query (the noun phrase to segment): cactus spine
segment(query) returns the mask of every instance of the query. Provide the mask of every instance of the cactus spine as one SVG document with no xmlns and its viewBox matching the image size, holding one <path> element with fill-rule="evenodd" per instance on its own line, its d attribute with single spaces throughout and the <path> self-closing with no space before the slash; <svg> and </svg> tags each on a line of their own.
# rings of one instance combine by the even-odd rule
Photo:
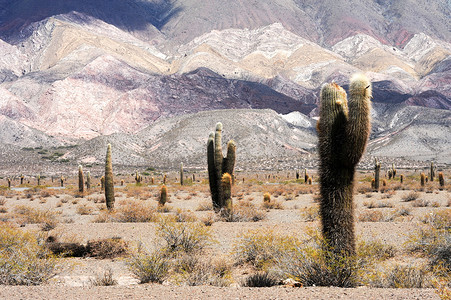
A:
<svg viewBox="0 0 451 300">
<path fill-rule="evenodd" d="M 370 111 L 371 85 L 368 79 L 363 75 L 354 75 L 351 80 L 350 89 L 350 98 L 348 103 L 346 93 L 341 87 L 334 83 L 324 85 L 321 90 L 320 111 L 320 118 L 317 125 L 318 130 L 320 163 L 319 170 L 320 192 L 321 196 L 320 209 L 323 236 L 327 243 L 328 249 L 340 257 L 346 257 L 355 255 L 353 187 L 355 168 L 364 152 L 370 132 Z"/>
<path fill-rule="evenodd" d="M 380 182 L 380 170 L 381 166 L 377 159 L 375 157 L 375 183 L 374 188 L 377 192 L 379 190 Z"/>
<path fill-rule="evenodd" d="M 114 207 L 115 198 L 114 193 L 114 183 L 113 178 L 112 161 L 111 144 L 108 144 L 107 149 L 105 164 L 105 172 L 104 183 L 105 193 L 106 205 L 108 209 L 108 210 L 112 210 Z"/>
<path fill-rule="evenodd" d="M 84 193 L 84 177 L 83 170 L 81 165 L 79 165 L 78 168 L 78 185 L 79 191 L 80 193 Z"/>
<path fill-rule="evenodd" d="M 164 185 L 163 185 L 160 190 L 160 194 L 159 203 L 158 205 L 161 207 L 164 206 L 167 201 L 167 187 Z"/>
<path fill-rule="evenodd" d="M 226 200 L 222 186 L 223 186 L 222 181 L 223 174 L 228 173 L 233 183 L 233 175 L 236 156 L 236 146 L 233 140 L 229 141 L 227 145 L 227 155 L 224 159 L 222 151 L 222 123 L 217 123 L 215 133 L 210 133 L 207 145 L 207 158 L 208 166 L 209 182 L 212 200 L 215 211 L 217 212 L 226 206 Z"/>
<path fill-rule="evenodd" d="M 183 163 L 181 163 L 180 168 L 180 183 L 183 187 L 184 183 L 184 176 L 183 167 Z"/>
</svg>

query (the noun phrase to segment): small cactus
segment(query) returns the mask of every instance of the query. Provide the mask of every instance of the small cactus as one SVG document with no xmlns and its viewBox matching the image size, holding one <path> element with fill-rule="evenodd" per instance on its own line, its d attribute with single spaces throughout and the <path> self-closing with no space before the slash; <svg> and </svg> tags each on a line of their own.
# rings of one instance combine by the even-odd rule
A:
<svg viewBox="0 0 451 300">
<path fill-rule="evenodd" d="M 122 187 L 123 185 L 124 187 L 124 180 L 122 178 L 120 183 Z"/>
<path fill-rule="evenodd" d="M 269 193 L 265 192 L 267 193 L 264 193 L 263 197 L 263 201 L 266 203 L 269 203 L 271 201 L 271 197 Z"/>
<path fill-rule="evenodd" d="M 24 180 L 24 176 L 25 175 L 21 174 L 20 179 L 20 185 L 23 185 Z"/>
<path fill-rule="evenodd" d="M 79 165 L 78 168 L 78 185 L 79 191 L 80 193 L 84 193 L 84 177 L 83 170 L 81 165 Z"/>
<path fill-rule="evenodd" d="M 40 182 L 41 184 L 40 180 L 41 178 L 39 174 L 37 177 L 37 186 L 39 186 L 41 185 Z"/>
<path fill-rule="evenodd" d="M 166 173 L 163 177 L 163 185 L 167 184 L 166 183 L 167 177 Z"/>
<path fill-rule="evenodd" d="M 163 207 L 167 201 L 167 187 L 164 185 L 163 185 L 160 190 L 160 194 L 159 203 L 158 205 L 161 207 Z"/>
<path fill-rule="evenodd" d="M 444 176 L 443 172 L 439 172 L 438 175 L 439 185 L 439 189 L 441 190 L 445 189 L 444 188 L 445 183 Z"/>
<path fill-rule="evenodd" d="M 387 180 L 385 179 L 383 179 L 382 182 L 383 187 L 386 187 L 387 185 Z"/>
<path fill-rule="evenodd" d="M 309 175 L 308 176 L 307 169 L 304 169 L 304 183 L 307 184 Z"/>
<path fill-rule="evenodd" d="M 151 185 L 154 185 L 154 177 L 151 177 Z"/>
<path fill-rule="evenodd" d="M 105 188 L 105 178 L 103 175 L 100 179 L 100 183 L 101 189 L 103 192 Z"/>
<path fill-rule="evenodd" d="M 392 165 L 392 175 L 393 179 L 395 179 L 397 171 L 394 165 L 394 162 Z"/>
<path fill-rule="evenodd" d="M 9 177 L 7 178 L 8 188 L 11 188 L 11 179 Z"/>
<path fill-rule="evenodd" d="M 307 181 L 309 185 L 312 185 L 312 179 L 309 175 L 308 180 L 309 181 Z"/>
<path fill-rule="evenodd" d="M 112 161 L 112 157 L 111 144 L 108 144 L 107 149 L 105 164 L 105 173 L 104 182 L 106 205 L 108 209 L 109 210 L 115 209 L 114 208 L 115 197 L 114 194 L 114 182 L 113 178 Z"/>
<path fill-rule="evenodd" d="M 420 182 L 422 188 L 423 186 L 424 188 L 425 184 L 426 177 L 424 173 L 421 173 L 420 176 Z"/>
<path fill-rule="evenodd" d="M 400 176 L 400 183 L 402 184 L 404 181 L 404 176 L 402 173 Z"/>
<path fill-rule="evenodd" d="M 65 180 L 63 176 L 61 176 L 60 181 L 60 186 L 63 187 L 64 187 L 64 180 Z"/>
</svg>

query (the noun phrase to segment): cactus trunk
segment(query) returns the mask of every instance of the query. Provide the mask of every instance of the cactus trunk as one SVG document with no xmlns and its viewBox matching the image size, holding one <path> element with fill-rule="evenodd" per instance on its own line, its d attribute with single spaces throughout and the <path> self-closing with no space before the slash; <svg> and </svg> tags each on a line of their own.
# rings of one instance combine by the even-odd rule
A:
<svg viewBox="0 0 451 300">
<path fill-rule="evenodd" d="M 160 193 L 159 204 L 157 204 L 161 207 L 164 206 L 167 201 L 167 188 L 164 184 L 161 188 Z"/>
<path fill-rule="evenodd" d="M 90 171 L 87 172 L 86 181 L 86 186 L 87 190 L 90 190 L 91 186 L 91 180 Z"/>
<path fill-rule="evenodd" d="M 375 158 L 375 181 L 374 188 L 377 192 L 379 190 L 380 182 L 380 170 L 381 166 L 379 162 Z"/>
<path fill-rule="evenodd" d="M 105 193 L 106 205 L 108 209 L 108 210 L 112 210 L 114 207 L 115 198 L 114 193 L 114 181 L 113 179 L 112 160 L 111 146 L 112 145 L 108 144 L 107 149 L 105 165 L 105 170 L 104 183 Z"/>
<path fill-rule="evenodd" d="M 78 170 L 78 185 L 79 191 L 80 193 L 84 193 L 84 177 L 83 170 L 81 165 L 79 165 Z"/>
<path fill-rule="evenodd" d="M 181 163 L 180 170 L 180 183 L 183 187 L 184 183 L 184 176 L 183 163 Z"/>
</svg>

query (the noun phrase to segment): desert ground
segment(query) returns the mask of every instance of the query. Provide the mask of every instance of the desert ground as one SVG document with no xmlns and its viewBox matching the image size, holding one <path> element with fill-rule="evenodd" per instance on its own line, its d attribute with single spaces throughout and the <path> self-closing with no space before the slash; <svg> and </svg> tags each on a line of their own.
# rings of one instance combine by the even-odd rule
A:
<svg viewBox="0 0 451 300">
<path fill-rule="evenodd" d="M 354 192 L 355 214 L 355 227 L 360 259 L 365 262 L 358 274 L 358 288 L 347 288 L 308 286 L 287 270 L 287 255 L 282 254 L 298 244 L 298 255 L 306 247 L 313 248 L 320 231 L 318 211 L 319 187 L 315 170 L 307 170 L 313 179 L 312 184 L 305 184 L 303 172 L 298 180 L 294 170 L 269 172 L 237 173 L 232 192 L 234 207 L 232 216 L 222 217 L 213 211 L 206 172 L 185 173 L 184 185 L 180 185 L 179 172 L 167 173 L 168 202 L 159 207 L 162 174 L 151 172 L 144 175 L 141 183 L 136 183 L 135 174 L 115 175 L 115 211 L 107 211 L 100 183 L 100 174 L 93 174 L 91 188 L 80 194 L 76 176 L 67 177 L 62 188 L 59 178 L 43 177 L 37 186 L 37 178 L 26 176 L 21 186 L 19 177 L 13 179 L 9 189 L 6 177 L 0 180 L 0 219 L 3 232 L 0 237 L 3 243 L 8 240 L 8 234 L 29 234 L 37 245 L 23 244 L 27 247 L 38 247 L 43 254 L 36 261 L 52 261 L 47 278 L 40 278 L 38 269 L 27 287 L 16 278 L 10 278 L 9 284 L 0 285 L 0 299 L 162 299 L 210 299 L 214 298 L 265 299 L 449 299 L 449 275 L 443 265 L 449 264 L 449 253 L 442 255 L 443 262 L 439 263 L 436 253 L 441 245 L 449 250 L 449 234 L 451 215 L 451 186 L 448 179 L 451 170 L 443 170 L 446 185 L 441 189 L 437 178 L 420 186 L 420 173 L 413 170 L 399 170 L 395 179 L 382 178 L 380 190 L 375 192 L 371 187 L 372 172 L 358 171 Z M 150 280 L 145 280 L 135 265 L 156 252 L 167 264 L 165 270 Z M 295 254 L 288 263 L 306 265 Z M 263 193 L 270 193 L 270 202 L 264 202 Z M 184 246 L 176 239 L 187 235 Z M 5 272 L 0 269 L 0 278 L 5 284 Z M 269 287 L 254 287 L 261 282 L 268 283 Z M 77 256 L 74 246 L 84 250 Z M 404 182 L 400 183 L 399 173 L 404 175 Z M 0 253 L 3 262 L 6 253 Z"/>
</svg>

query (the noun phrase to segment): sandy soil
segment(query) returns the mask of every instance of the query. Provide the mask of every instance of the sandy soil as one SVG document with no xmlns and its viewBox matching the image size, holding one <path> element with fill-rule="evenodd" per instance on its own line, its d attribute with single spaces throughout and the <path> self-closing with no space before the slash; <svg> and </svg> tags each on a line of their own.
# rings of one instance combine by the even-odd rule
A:
<svg viewBox="0 0 451 300">
<path fill-rule="evenodd" d="M 283 287 L 261 288 L 251 288 L 239 287 L 240 281 L 250 270 L 234 270 L 235 283 L 230 287 L 223 288 L 207 286 L 194 287 L 174 286 L 163 284 L 140 284 L 126 266 L 123 259 L 66 258 L 66 261 L 70 267 L 43 286 L 33 287 L 0 286 L 0 299 L 139 299 L 206 299 L 231 297 L 235 299 L 439 299 L 434 289 L 380 289 L 365 287 L 350 289 L 309 287 L 305 288 Z M 155 223 L 92 223 L 103 210 L 102 195 L 96 191 L 82 198 L 74 197 L 74 189 L 57 190 L 44 198 L 41 191 L 35 192 L 25 191 L 11 195 L 0 196 L 5 202 L 2 206 L 7 211 L 0 214 L 0 218 L 21 224 L 20 218 L 14 213 L 17 206 L 24 206 L 57 212 L 60 223 L 47 234 L 56 236 L 63 241 L 75 241 L 80 243 L 103 238 L 120 237 L 134 247 L 140 244 L 149 250 L 155 248 Z M 312 185 L 312 193 L 304 194 L 307 186 L 299 184 L 265 184 L 249 186 L 239 183 L 234 189 L 234 202 L 251 202 L 257 207 L 261 206 L 263 192 L 268 191 L 273 195 L 273 199 L 281 203 L 284 209 L 269 209 L 264 220 L 257 222 L 243 222 L 237 223 L 215 222 L 211 227 L 215 242 L 207 252 L 211 255 L 225 255 L 230 257 L 230 252 L 241 234 L 250 230 L 271 230 L 282 235 L 304 236 L 307 228 L 319 228 L 319 221 L 306 222 L 301 210 L 316 205 L 314 201 L 318 186 Z M 355 195 L 356 217 L 365 212 L 377 210 L 388 216 L 394 214 L 397 209 L 406 208 L 410 211 L 410 215 L 396 218 L 389 222 L 356 222 L 356 234 L 360 240 L 379 240 L 400 250 L 411 234 L 424 225 L 421 221 L 425 215 L 448 206 L 451 198 L 449 192 L 435 189 L 431 192 L 419 192 L 419 199 L 430 202 L 429 207 L 413 207 L 412 202 L 401 201 L 412 190 L 397 190 L 393 192 L 379 193 L 369 192 Z M 206 217 L 212 211 L 197 211 L 199 205 L 210 202 L 207 185 L 198 183 L 192 186 L 181 187 L 174 183 L 168 185 L 171 213 L 179 209 L 198 218 Z M 151 186 L 142 190 L 134 188 L 116 188 L 117 207 L 131 201 L 138 201 L 155 207 L 159 186 Z M 119 285 L 108 287 L 96 287 L 91 284 L 90 279 L 110 268 Z M 22 224 L 24 230 L 40 230 L 41 224 Z M 91 213 L 84 215 L 79 214 L 78 208 L 84 205 L 93 209 Z M 388 203 L 391 207 L 367 209 L 370 204 Z M 368 185 L 363 181 L 355 189 Z M 402 255 L 396 259 L 404 260 Z"/>
</svg>

